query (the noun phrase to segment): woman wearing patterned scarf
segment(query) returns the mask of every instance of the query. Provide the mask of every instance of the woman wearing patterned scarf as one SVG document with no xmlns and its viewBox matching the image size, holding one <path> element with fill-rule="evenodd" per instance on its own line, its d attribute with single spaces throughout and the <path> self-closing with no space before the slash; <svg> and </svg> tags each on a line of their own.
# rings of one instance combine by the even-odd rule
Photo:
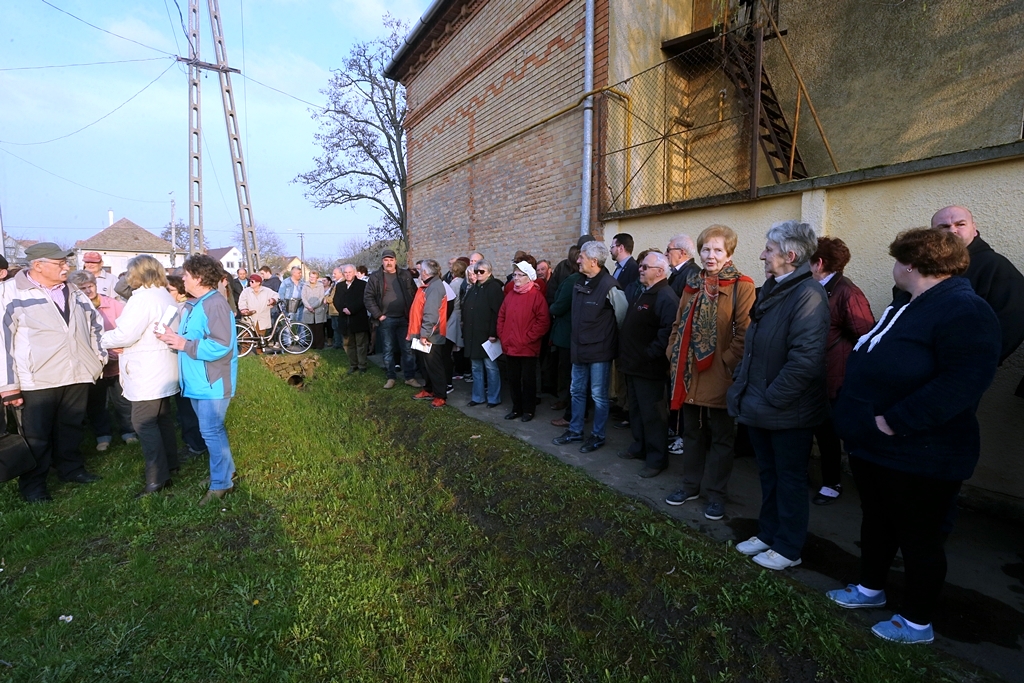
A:
<svg viewBox="0 0 1024 683">
<path fill-rule="evenodd" d="M 703 489 L 706 498 L 705 517 L 711 520 L 722 520 L 727 487 L 733 464 L 734 421 L 727 413 L 726 394 L 732 383 L 732 374 L 742 357 L 749 314 L 755 299 L 755 285 L 751 278 L 741 274 L 731 260 L 737 244 L 737 234 L 724 225 L 712 225 L 699 235 L 697 245 L 704 268 L 688 277 L 680 300 L 679 309 L 666 352 L 671 362 L 671 408 L 682 412 L 684 449 L 683 460 L 683 488 L 666 498 L 669 505 L 679 505 L 697 498 Z"/>
</svg>

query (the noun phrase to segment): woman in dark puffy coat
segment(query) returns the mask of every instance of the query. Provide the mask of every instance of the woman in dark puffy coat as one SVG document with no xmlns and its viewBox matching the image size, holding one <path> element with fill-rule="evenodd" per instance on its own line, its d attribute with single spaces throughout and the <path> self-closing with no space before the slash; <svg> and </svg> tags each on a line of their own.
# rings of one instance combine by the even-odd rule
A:
<svg viewBox="0 0 1024 683">
<path fill-rule="evenodd" d="M 744 343 L 744 354 L 727 394 L 728 412 L 746 427 L 757 459 L 762 495 L 758 534 L 735 546 L 738 552 L 752 556 L 755 563 L 768 569 L 779 570 L 798 565 L 807 533 L 809 510 L 807 471 L 815 428 L 825 420 L 828 414 L 825 380 L 825 348 L 830 319 L 826 293 L 811 275 L 809 259 L 817 247 L 817 238 L 809 224 L 794 221 L 776 223 L 767 233 L 765 250 L 761 254 L 767 278 L 756 299 Z"/>
<path fill-rule="evenodd" d="M 839 238 L 818 237 L 818 250 L 810 257 L 811 274 L 822 284 L 828 297 L 831 321 L 826 346 L 826 379 L 829 404 L 833 407 L 843 382 L 847 358 L 857 340 L 876 324 L 868 302 L 863 292 L 842 273 L 851 256 L 846 244 Z M 841 463 L 842 447 L 830 416 L 814 430 L 821 457 L 822 487 L 812 500 L 815 505 L 827 505 L 837 501 L 842 492 L 841 481 Z"/>
<path fill-rule="evenodd" d="M 933 641 L 932 616 L 946 573 L 944 523 L 964 480 L 971 478 L 980 455 L 980 429 L 975 414 L 982 396 L 994 377 L 1001 353 L 1001 328 L 994 311 L 973 290 L 968 279 L 956 276 L 965 272 L 971 260 L 960 238 L 951 232 L 922 228 L 902 232 L 889 247 L 894 261 L 893 276 L 900 293 L 873 328 L 859 339 L 848 359 L 846 378 L 835 408 L 835 427 L 846 444 L 862 507 L 860 582 L 827 593 L 832 601 L 845 608 L 876 608 L 886 605 L 885 586 L 896 552 L 902 552 L 906 589 L 901 612 L 871 628 L 877 637 L 898 643 L 929 643 Z"/>
<path fill-rule="evenodd" d="M 512 276 L 513 288 L 505 297 L 498 314 L 497 331 L 506 358 L 507 373 L 512 399 L 512 410 L 505 417 L 506 421 L 519 418 L 525 423 L 533 419 L 536 405 L 536 373 L 542 338 L 551 326 L 546 297 L 536 282 L 536 271 L 530 263 L 523 261 L 515 264 Z"/>
</svg>

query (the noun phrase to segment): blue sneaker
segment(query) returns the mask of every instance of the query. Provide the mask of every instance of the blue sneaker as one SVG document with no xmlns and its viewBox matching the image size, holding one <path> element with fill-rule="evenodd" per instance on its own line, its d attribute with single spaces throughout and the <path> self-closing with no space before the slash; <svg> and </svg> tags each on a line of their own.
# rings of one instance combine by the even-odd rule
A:
<svg viewBox="0 0 1024 683">
<path fill-rule="evenodd" d="M 715 521 L 721 520 L 724 516 L 724 504 L 720 502 L 709 502 L 705 509 L 704 514 L 707 519 Z"/>
<path fill-rule="evenodd" d="M 689 492 L 684 489 L 680 489 L 669 496 L 665 499 L 666 503 L 673 506 L 679 506 L 691 500 L 698 498 L 700 492 Z"/>
<path fill-rule="evenodd" d="M 904 618 L 898 614 L 894 614 L 890 620 L 877 623 L 872 628 L 872 633 L 879 638 L 892 642 L 904 644 L 931 644 L 934 640 L 934 632 L 930 624 L 924 629 L 917 629 L 909 626 Z"/>
<path fill-rule="evenodd" d="M 826 597 L 841 607 L 849 609 L 870 608 L 883 607 L 886 603 L 886 597 L 884 591 L 873 597 L 869 597 L 860 591 L 855 584 L 849 584 L 846 588 L 833 590 L 827 592 Z"/>
</svg>

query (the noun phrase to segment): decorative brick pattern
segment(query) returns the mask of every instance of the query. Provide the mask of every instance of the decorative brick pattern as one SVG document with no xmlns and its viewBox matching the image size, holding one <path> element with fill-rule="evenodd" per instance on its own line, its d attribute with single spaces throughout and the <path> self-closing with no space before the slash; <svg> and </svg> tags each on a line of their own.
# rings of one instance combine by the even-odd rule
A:
<svg viewBox="0 0 1024 683">
<path fill-rule="evenodd" d="M 443 263 L 450 257 L 480 251 L 493 263 L 497 275 L 509 273 L 512 254 L 519 248 L 557 263 L 579 234 L 582 145 L 582 108 L 575 109 L 466 162 L 467 158 L 565 107 L 576 103 L 583 92 L 584 0 L 490 0 L 425 64 L 420 65 L 408 80 L 408 160 L 409 170 L 408 211 L 411 254 L 416 258 L 432 257 Z M 607 73 L 607 1 L 598 1 L 595 82 L 602 86 Z M 595 125 L 595 141 L 601 138 Z"/>
</svg>

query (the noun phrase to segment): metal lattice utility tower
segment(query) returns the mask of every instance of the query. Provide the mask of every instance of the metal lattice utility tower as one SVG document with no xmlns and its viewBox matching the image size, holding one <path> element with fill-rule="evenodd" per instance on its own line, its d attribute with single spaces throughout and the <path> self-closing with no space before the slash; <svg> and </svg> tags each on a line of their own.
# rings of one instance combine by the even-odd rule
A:
<svg viewBox="0 0 1024 683">
<path fill-rule="evenodd" d="M 198 0 L 189 0 L 189 59 L 178 57 L 189 65 L 189 163 L 190 186 L 189 253 L 194 253 L 203 247 L 201 146 L 202 140 L 200 70 L 216 71 L 220 78 L 221 92 L 235 184 L 246 263 L 250 272 L 255 272 L 261 264 L 251 207 L 247 177 L 238 125 L 230 73 L 241 73 L 228 65 L 218 0 L 208 0 L 208 5 L 217 63 L 213 64 L 200 61 L 199 13 Z"/>
</svg>

